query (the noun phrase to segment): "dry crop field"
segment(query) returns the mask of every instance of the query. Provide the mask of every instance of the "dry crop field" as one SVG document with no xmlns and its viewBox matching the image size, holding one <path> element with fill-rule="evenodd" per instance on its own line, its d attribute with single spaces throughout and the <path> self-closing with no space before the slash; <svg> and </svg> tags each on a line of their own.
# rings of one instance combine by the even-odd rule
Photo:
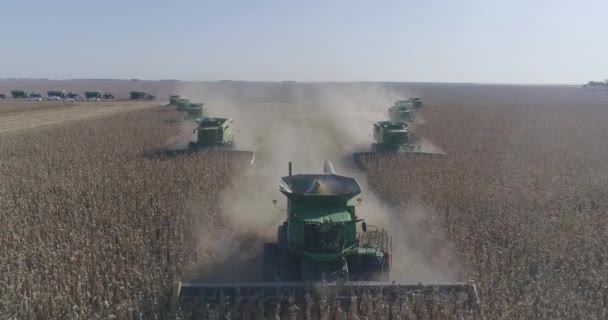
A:
<svg viewBox="0 0 608 320">
<path fill-rule="evenodd" d="M 421 113 L 427 125 L 417 125 L 414 131 L 450 155 L 446 160 L 386 159 L 369 163 L 365 185 L 392 208 L 391 231 L 401 230 L 412 251 L 422 252 L 427 266 L 455 277 L 476 280 L 482 305 L 471 316 L 482 319 L 604 319 L 608 317 L 608 126 L 608 106 L 605 97 L 567 98 L 574 103 L 552 103 L 556 96 L 539 93 L 543 88 L 427 88 L 419 89 L 430 106 Z M 30 319 L 108 318 L 127 319 L 169 318 L 170 286 L 174 280 L 192 277 L 212 277 L 240 252 L 257 252 L 266 236 L 241 230 L 226 214 L 226 190 L 241 190 L 257 178 L 243 161 L 210 155 L 199 155 L 163 161 L 144 158 L 142 152 L 175 142 L 174 137 L 184 135 L 181 123 L 170 121 L 180 115 L 162 106 L 46 127 L 0 133 L 0 305 L 1 318 Z M 318 148 L 318 157 L 295 151 L 289 155 L 307 159 L 303 167 L 314 167 L 321 157 L 341 157 L 351 152 L 348 143 L 353 141 L 340 137 L 346 128 L 326 128 L 341 121 L 307 116 L 328 107 L 322 102 L 312 104 L 281 103 L 251 104 L 241 107 L 266 112 L 269 122 L 288 121 L 281 129 L 295 137 L 308 135 L 308 151 Z M 275 167 L 277 177 L 285 173 L 271 160 L 278 147 L 288 145 L 269 138 L 276 134 L 268 124 L 258 129 L 246 125 L 255 135 L 245 145 L 267 147 L 258 149 L 264 170 Z M 452 318 L 451 309 L 436 307 L 411 309 L 391 306 L 393 316 L 398 312 L 401 318 Z M 258 263 L 254 255 L 237 263 Z M 413 213 L 410 208 L 413 202 L 424 210 Z M 382 318 L 388 316 L 380 310 L 369 315 Z M 299 100 L 318 98 L 304 95 Z"/>
</svg>

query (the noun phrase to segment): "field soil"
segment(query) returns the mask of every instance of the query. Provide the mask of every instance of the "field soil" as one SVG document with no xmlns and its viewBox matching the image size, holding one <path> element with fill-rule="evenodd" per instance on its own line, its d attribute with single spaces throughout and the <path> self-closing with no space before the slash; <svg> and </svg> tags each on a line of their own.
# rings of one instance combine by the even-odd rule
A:
<svg viewBox="0 0 608 320">
<path fill-rule="evenodd" d="M 0 133 L 4 133 L 19 130 L 23 130 L 35 128 L 41 126 L 49 126 L 65 124 L 67 122 L 80 120 L 109 115 L 116 113 L 131 111 L 158 105 L 158 103 L 128 102 L 106 102 L 84 103 L 65 103 L 34 101 L 9 101 L 0 101 Z"/>
<path fill-rule="evenodd" d="M 608 315 L 608 161 L 608 94 L 567 86 L 498 86 L 419 84 L 285 84 L 225 82 L 214 83 L 146 82 L 163 99 L 170 94 L 181 94 L 206 103 L 210 115 L 233 117 L 237 131 L 237 149 L 256 151 L 256 161 L 252 167 L 245 158 L 205 152 L 169 160 L 144 157 L 147 151 L 184 146 L 193 139 L 194 122 L 182 122 L 183 116 L 169 107 L 121 104 L 104 107 L 97 104 L 2 109 L 0 101 L 0 238 L 0 313 L 10 318 L 168 318 L 172 284 L 177 280 L 232 281 L 260 280 L 262 242 L 275 240 L 277 225 L 284 219 L 285 197 L 278 192 L 278 178 L 287 174 L 287 161 L 293 161 L 295 173 L 321 172 L 324 160 L 332 160 L 339 174 L 356 177 L 363 189 L 358 215 L 371 224 L 387 228 L 393 237 L 393 279 L 401 282 L 475 280 L 482 304 L 468 317 L 479 319 L 607 319 Z M 446 152 L 447 158 L 392 157 L 369 161 L 365 173 L 354 167 L 351 153 L 370 150 L 372 123 L 386 118 L 386 107 L 403 96 L 421 96 L 427 106 L 417 115 L 425 121 L 410 127 L 427 146 Z M 390 306 L 377 305 L 371 314 L 358 310 L 360 317 L 430 319 L 465 317 L 460 305 L 417 304 L 401 301 Z M 94 81 L 57 82 L 38 80 L 36 90 L 84 88 Z M 107 82 L 102 90 L 128 92 L 134 82 Z M 56 119 L 55 125 L 35 125 L 37 120 Z M 88 119 L 87 111 L 103 118 Z M 279 200 L 277 209 L 271 200 Z"/>
</svg>

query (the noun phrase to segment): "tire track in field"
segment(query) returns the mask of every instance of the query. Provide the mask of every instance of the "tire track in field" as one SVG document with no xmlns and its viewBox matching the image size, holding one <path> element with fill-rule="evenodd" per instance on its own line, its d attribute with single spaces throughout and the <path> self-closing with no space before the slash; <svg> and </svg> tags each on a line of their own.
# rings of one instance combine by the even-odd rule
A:
<svg viewBox="0 0 608 320">
<path fill-rule="evenodd" d="M 138 103 L 109 103 L 105 104 L 91 103 L 85 104 L 66 107 L 60 107 L 52 109 L 46 109 L 5 113 L 0 116 L 0 134 L 22 130 L 26 130 L 44 126 L 49 126 L 62 125 L 68 122 L 77 121 L 102 116 L 106 116 L 117 113 L 138 110 L 154 106 L 158 104 Z"/>
</svg>

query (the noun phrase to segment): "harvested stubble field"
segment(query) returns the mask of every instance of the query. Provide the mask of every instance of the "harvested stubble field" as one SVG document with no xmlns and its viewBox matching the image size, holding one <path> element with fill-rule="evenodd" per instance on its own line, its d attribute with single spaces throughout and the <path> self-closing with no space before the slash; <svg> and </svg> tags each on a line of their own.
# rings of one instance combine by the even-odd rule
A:
<svg viewBox="0 0 608 320">
<path fill-rule="evenodd" d="M 85 120 L 54 128 L 26 130 L 0 137 L 0 249 L 0 314 L 6 318 L 58 319 L 63 318 L 167 318 L 171 283 L 176 279 L 214 275 L 233 253 L 259 251 L 260 235 L 238 231 L 224 215 L 225 190 L 237 187 L 246 167 L 243 162 L 203 154 L 164 162 L 141 157 L 143 152 L 166 144 L 183 131 L 179 124 L 166 121 L 180 116 L 161 107 L 115 115 L 100 121 Z M 417 250 L 423 250 L 429 268 L 454 269 L 452 274 L 476 280 L 482 303 L 473 317 L 492 319 L 544 318 L 551 319 L 604 319 L 608 317 L 608 151 L 608 108 L 597 106 L 575 106 L 543 104 L 541 97 L 532 106 L 524 102 L 487 104 L 435 103 L 421 113 L 427 124 L 415 127 L 416 133 L 448 152 L 448 160 L 388 159 L 368 163 L 367 184 L 396 211 L 410 216 L 412 203 L 424 210 L 411 217 L 395 216 L 390 231 L 401 228 L 423 238 L 409 239 Z M 401 318 L 453 318 L 448 308 L 400 309 L 392 305 L 391 311 L 400 313 Z M 315 128 L 315 135 L 321 137 L 335 134 Z M 232 233 L 236 235 L 218 246 L 218 239 Z M 341 155 L 349 150 L 348 144 L 335 147 Z M 279 103 L 263 109 L 291 108 Z M 258 135 L 273 134 L 268 125 Z M 303 136 L 308 125 L 296 131 Z M 296 123 L 309 121 L 302 115 Z M 367 213 L 368 220 L 373 221 L 373 213 Z"/>
</svg>

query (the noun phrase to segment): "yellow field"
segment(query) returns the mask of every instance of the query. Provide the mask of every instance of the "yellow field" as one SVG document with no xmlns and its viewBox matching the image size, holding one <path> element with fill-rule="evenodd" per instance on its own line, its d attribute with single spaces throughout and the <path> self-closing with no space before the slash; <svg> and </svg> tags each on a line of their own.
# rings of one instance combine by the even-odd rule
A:
<svg viewBox="0 0 608 320">
<path fill-rule="evenodd" d="M 359 215 L 371 223 L 387 227 L 395 240 L 394 267 L 396 280 L 476 280 L 482 304 L 472 317 L 486 319 L 603 319 L 608 317 L 608 146 L 608 109 L 601 105 L 604 98 L 586 98 L 577 105 L 553 102 L 556 97 L 535 91 L 488 88 L 450 99 L 452 88 L 425 91 L 431 105 L 420 113 L 426 124 L 414 126 L 416 134 L 448 154 L 447 160 L 389 159 L 370 163 L 366 175 L 354 170 L 349 154 L 367 148 L 372 122 L 382 119 L 386 104 L 368 112 L 366 107 L 384 100 L 360 90 L 298 95 L 298 102 L 282 99 L 248 102 L 216 98 L 210 105 L 213 114 L 233 116 L 240 131 L 237 146 L 257 152 L 253 168 L 242 160 L 202 154 L 170 160 L 152 160 L 142 156 L 145 151 L 186 142 L 191 138 L 191 125 L 173 121 L 181 116 L 170 108 L 115 104 L 106 106 L 92 104 L 21 110 L 0 111 L 0 249 L 0 315 L 4 318 L 28 319 L 109 318 L 168 318 L 170 286 L 177 279 L 259 280 L 261 243 L 272 239 L 283 214 L 272 206 L 271 199 L 284 199 L 278 192 L 278 178 L 287 172 L 287 161 L 293 161 L 295 172 L 321 171 L 324 160 L 333 160 L 339 173 L 357 176 L 364 189 Z M 404 318 L 453 318 L 452 307 L 404 305 L 390 308 Z M 371 315 L 383 319 L 382 309 Z"/>
</svg>

